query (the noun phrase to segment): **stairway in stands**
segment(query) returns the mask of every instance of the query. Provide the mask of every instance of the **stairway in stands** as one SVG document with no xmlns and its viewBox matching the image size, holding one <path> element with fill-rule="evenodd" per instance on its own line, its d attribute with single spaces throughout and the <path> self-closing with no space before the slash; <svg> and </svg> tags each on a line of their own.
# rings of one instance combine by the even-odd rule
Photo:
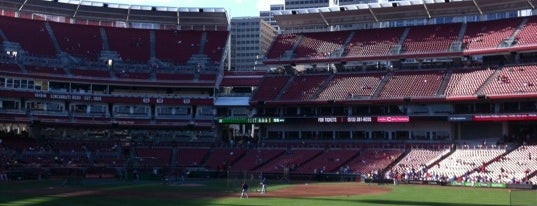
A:
<svg viewBox="0 0 537 206">
<path fill-rule="evenodd" d="M 47 31 L 52 41 L 54 46 L 57 53 L 57 54 L 61 53 L 61 48 L 53 31 L 49 23 L 50 22 L 45 22 L 44 24 Z"/>
<path fill-rule="evenodd" d="M 501 48 L 511 47 L 515 44 L 515 40 L 518 35 L 520 32 L 525 26 L 528 21 L 528 18 L 526 18 L 522 20 L 522 21 L 518 26 L 513 33 L 509 38 L 502 41 L 498 47 Z"/>
<path fill-rule="evenodd" d="M 202 32 L 201 37 L 199 52 L 198 54 L 204 54 L 205 47 L 207 40 L 207 32 Z"/>
<path fill-rule="evenodd" d="M 379 96 L 382 91 L 384 87 L 392 76 L 393 76 L 393 72 L 390 72 L 386 74 L 375 91 L 372 96 L 372 97 L 376 98 L 379 97 Z"/>
<path fill-rule="evenodd" d="M 403 51 L 403 44 L 408 35 L 410 31 L 410 28 L 406 28 L 399 39 L 398 43 L 390 49 L 390 54 L 395 55 L 401 54 Z"/>
<path fill-rule="evenodd" d="M 482 95 L 482 93 L 484 89 L 491 81 L 495 81 L 503 67 L 498 67 L 494 72 L 493 74 L 489 76 L 489 77 L 478 89 L 475 94 L 478 95 Z"/>
<path fill-rule="evenodd" d="M 109 50 L 109 44 L 107 36 L 105 29 L 101 27 L 100 30 L 101 37 L 103 44 L 103 50 Z"/>
<path fill-rule="evenodd" d="M 294 80 L 296 76 L 294 75 L 292 75 L 291 78 L 289 78 L 285 85 L 282 88 L 279 92 L 275 99 L 276 100 L 280 100 L 281 97 L 285 92 Z"/>
<path fill-rule="evenodd" d="M 448 85 L 453 72 L 450 68 L 443 77 L 443 79 L 438 90 L 436 95 L 439 96 L 444 95 L 446 90 L 447 86 Z"/>
<path fill-rule="evenodd" d="M 333 72 L 321 85 L 317 91 L 311 96 L 311 100 L 314 100 L 318 98 L 321 93 L 322 92 L 329 86 L 335 75 Z"/>
<path fill-rule="evenodd" d="M 155 31 L 153 30 L 151 30 L 149 34 L 150 46 L 150 59 L 156 59 L 156 40 Z"/>
<path fill-rule="evenodd" d="M 461 25 L 461 27 L 456 41 L 452 43 L 451 44 L 449 48 L 449 52 L 458 52 L 462 51 L 463 47 L 462 41 L 467 28 L 467 23 L 465 22 L 464 21 Z"/>
</svg>

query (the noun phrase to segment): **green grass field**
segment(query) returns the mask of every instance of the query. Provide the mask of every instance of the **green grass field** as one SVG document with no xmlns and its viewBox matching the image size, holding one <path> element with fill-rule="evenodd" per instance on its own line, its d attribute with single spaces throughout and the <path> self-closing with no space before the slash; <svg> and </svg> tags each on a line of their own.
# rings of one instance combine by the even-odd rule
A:
<svg viewBox="0 0 537 206">
<path fill-rule="evenodd" d="M 225 181 L 202 181 L 202 186 L 190 187 L 182 187 L 166 185 L 159 182 L 116 182 L 103 184 L 99 183 L 63 186 L 61 181 L 21 182 L 0 183 L 0 206 L 78 206 L 82 205 L 101 206 L 119 206 L 123 205 L 134 206 L 148 205 L 153 206 L 204 205 L 227 206 L 237 205 L 252 206 L 286 205 L 299 206 L 333 206 L 356 205 L 386 206 L 391 205 L 422 206 L 430 205 L 441 206 L 480 206 L 509 205 L 509 190 L 505 189 L 464 188 L 454 187 L 408 185 L 401 185 L 397 186 L 389 185 L 379 186 L 374 184 L 370 187 L 388 187 L 394 190 L 387 194 L 363 196 L 311 197 L 276 198 L 254 197 L 247 199 L 239 199 L 239 187 L 230 188 Z M 176 194 L 184 192 L 199 193 L 201 197 L 193 198 L 171 198 L 157 194 Z M 203 197 L 203 194 L 212 193 L 227 193 L 224 197 Z M 269 192 L 292 185 L 270 185 Z M 531 191 L 528 195 L 535 195 L 535 191 Z"/>
</svg>

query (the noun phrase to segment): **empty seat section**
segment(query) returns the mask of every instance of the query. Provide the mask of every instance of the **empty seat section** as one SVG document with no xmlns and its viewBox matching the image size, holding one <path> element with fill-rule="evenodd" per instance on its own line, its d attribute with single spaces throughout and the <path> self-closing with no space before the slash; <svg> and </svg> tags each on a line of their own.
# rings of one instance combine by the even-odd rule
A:
<svg viewBox="0 0 537 206">
<path fill-rule="evenodd" d="M 56 52 L 53 43 L 47 30 L 45 26 L 44 22 L 40 21 L 24 19 L 5 17 L 0 17 L 0 27 L 7 37 L 9 41 L 19 43 L 23 49 L 27 51 L 32 55 L 51 57 L 56 57 Z"/>
<path fill-rule="evenodd" d="M 228 38 L 228 32 L 226 31 L 209 31 L 211 32 L 207 32 L 207 36 L 206 37 L 208 41 L 205 44 L 204 53 L 209 57 L 212 62 L 209 62 L 214 65 L 218 65 L 219 64 L 222 57 L 225 45 Z"/>
<path fill-rule="evenodd" d="M 479 167 L 484 163 L 488 162 L 501 155 L 505 152 L 505 150 L 499 149 L 458 149 L 447 157 L 435 165 L 434 165 L 428 170 L 430 174 L 442 176 L 443 175 L 449 178 L 455 177 L 459 177 Z"/>
<path fill-rule="evenodd" d="M 116 77 L 126 79 L 148 79 L 150 78 L 150 74 L 145 72 L 126 72 L 120 71 L 122 72 L 116 72 Z"/>
<path fill-rule="evenodd" d="M 261 165 L 265 164 L 274 158 L 282 154 L 285 151 L 282 149 L 251 149 L 253 150 L 248 150 L 248 151 L 244 156 L 243 158 L 239 159 L 236 163 L 232 165 L 231 170 L 236 171 L 249 171 L 254 169 Z"/>
<path fill-rule="evenodd" d="M 347 57 L 372 56 L 380 56 L 389 54 L 390 49 L 395 46 L 398 42 L 405 28 L 390 28 L 388 29 L 383 29 L 361 30 L 355 31 L 355 34 L 346 47 L 344 56 Z"/>
<path fill-rule="evenodd" d="M 194 78 L 194 74 L 190 73 L 156 73 L 157 80 L 177 80 L 188 81 L 192 81 Z"/>
<path fill-rule="evenodd" d="M 345 74 L 337 73 L 328 85 L 319 95 L 318 99 L 325 100 L 341 100 L 351 98 L 368 97 L 372 96 L 375 91 L 384 77 L 385 73 L 378 73 L 356 74 Z"/>
<path fill-rule="evenodd" d="M 272 173 L 277 172 L 282 173 L 286 167 L 290 171 L 294 170 L 305 162 L 315 157 L 320 154 L 323 150 L 311 149 L 294 149 L 285 152 L 277 158 L 262 166 L 255 171 Z"/>
<path fill-rule="evenodd" d="M 216 74 L 200 74 L 199 76 L 199 80 L 202 81 L 215 81 L 216 79 Z"/>
<path fill-rule="evenodd" d="M 99 27 L 93 26 L 88 26 L 78 25 L 59 23 L 49 22 L 53 30 L 57 40 L 61 48 L 61 50 L 75 56 L 86 58 L 93 61 L 97 60 L 103 47 L 103 45 L 99 29 Z"/>
<path fill-rule="evenodd" d="M 180 166 L 199 166 L 201 165 L 203 160 L 207 154 L 208 154 L 209 150 L 208 148 L 178 148 L 177 151 L 177 165 Z"/>
<path fill-rule="evenodd" d="M 448 84 L 446 88 L 445 95 L 448 96 L 459 96 L 474 95 L 477 91 L 484 83 L 495 71 L 491 69 L 479 69 L 477 70 L 455 70 L 452 74 Z"/>
<path fill-rule="evenodd" d="M 411 27 L 407 37 L 406 38 L 403 43 L 403 50 L 405 54 L 423 54 L 437 52 L 447 52 L 451 44 L 452 43 L 457 40 L 457 39 L 461 25 L 459 24 L 447 24 L 443 25 L 439 25 L 421 26 Z"/>
<path fill-rule="evenodd" d="M 535 164 L 535 159 L 537 156 L 537 146 L 533 145 L 523 145 L 504 156 L 499 158 L 490 164 L 479 170 L 471 174 L 470 177 L 477 177 L 482 178 L 488 180 L 492 179 L 494 182 L 498 182 L 514 184 L 520 183 L 523 180 L 530 174 L 537 171 L 537 164 Z"/>
<path fill-rule="evenodd" d="M 111 51 L 117 51 L 123 60 L 129 62 L 142 63 L 146 63 L 149 59 L 150 48 L 149 35 L 149 30 L 139 29 L 127 29 L 121 28 L 105 27 L 109 45 Z"/>
<path fill-rule="evenodd" d="M 303 174 L 326 173 L 330 173 L 338 171 L 342 165 L 358 154 L 358 150 L 343 150 L 337 149 L 335 150 L 330 150 L 325 152 L 308 162 L 298 168 L 295 173 Z"/>
<path fill-rule="evenodd" d="M 327 58 L 331 56 L 336 50 L 340 49 L 345 41 L 351 32 L 345 31 L 339 32 L 332 32 L 310 33 L 304 33 L 302 39 L 299 44 L 295 50 L 295 58 Z"/>
<path fill-rule="evenodd" d="M 399 150 L 390 150 L 372 149 L 364 150 L 360 151 L 360 155 L 355 158 L 348 163 L 349 168 L 356 173 L 367 174 L 374 170 L 379 172 L 383 170 L 394 161 L 401 155 L 402 155 L 403 151 Z"/>
<path fill-rule="evenodd" d="M 298 37 L 294 34 L 281 34 L 276 37 L 276 38 L 271 48 L 266 55 L 268 59 L 277 59 L 283 57 L 284 53 L 289 50 L 291 50 L 294 45 L 298 40 Z"/>
<path fill-rule="evenodd" d="M 101 78 L 110 78 L 110 72 L 106 70 L 102 70 L 84 69 L 80 69 L 76 68 L 74 69 L 70 69 L 70 73 L 74 76 L 82 77 Z"/>
<path fill-rule="evenodd" d="M 225 77 L 222 79 L 221 86 L 226 86 L 231 87 L 235 86 L 236 87 L 253 87 L 257 86 L 261 83 L 262 79 L 263 78 L 258 78 L 240 77 Z"/>
<path fill-rule="evenodd" d="M 136 148 L 136 153 L 138 157 L 139 159 L 140 157 L 140 164 L 143 166 L 150 166 L 148 167 L 157 166 L 168 166 L 170 162 L 171 158 L 172 150 L 171 148 Z"/>
<path fill-rule="evenodd" d="M 463 41 L 464 48 L 468 50 L 491 49 L 498 47 L 502 41 L 509 38 L 520 24 L 523 19 L 518 18 L 514 19 L 509 19 L 492 21 L 484 22 L 472 22 L 467 24 L 467 29 Z"/>
<path fill-rule="evenodd" d="M 399 172 L 403 172 L 408 171 L 412 169 L 417 170 L 422 167 L 426 167 L 431 165 L 435 161 L 439 160 L 443 154 L 447 154 L 448 150 L 443 150 L 423 149 L 412 149 L 409 153 L 398 162 L 393 168 L 394 170 L 398 170 Z"/>
<path fill-rule="evenodd" d="M 201 31 L 179 31 L 159 30 L 155 30 L 155 40 L 156 58 L 174 63 L 181 65 L 186 64 L 192 55 L 200 53 Z"/>
<path fill-rule="evenodd" d="M 402 71 L 400 72 L 395 72 L 384 87 L 380 93 L 380 97 L 408 97 L 431 96 L 436 96 L 436 94 L 444 77 L 444 71 Z"/>
<path fill-rule="evenodd" d="M 0 64 L 0 71 L 4 72 L 21 73 L 22 71 L 18 65 L 16 64 L 15 64 L 4 63 Z"/>
<path fill-rule="evenodd" d="M 533 45 L 537 44 L 537 33 L 537 18 L 535 17 L 529 17 L 527 22 L 517 35 L 516 38 L 517 42 L 516 42 L 515 46 L 520 46 Z"/>
<path fill-rule="evenodd" d="M 241 149 L 233 149 L 219 148 L 215 148 L 211 154 L 210 155 L 205 164 L 206 169 L 217 170 L 225 170 L 230 166 L 239 158 L 243 156 L 245 152 L 245 150 Z"/>
<path fill-rule="evenodd" d="M 259 101 L 263 101 L 274 100 L 282 89 L 288 80 L 289 80 L 290 76 L 265 76 L 262 81 L 260 85 L 259 85 L 255 94 L 252 98 L 252 100 Z"/>
<path fill-rule="evenodd" d="M 323 83 L 328 77 L 327 75 L 304 75 L 300 76 L 296 76 L 293 82 L 290 83 L 290 84 L 281 96 L 280 100 L 306 100 L 311 99 L 311 97 L 316 91 L 320 89 L 320 87 Z"/>
<path fill-rule="evenodd" d="M 535 78 L 537 75 L 537 65 L 520 65 L 518 66 L 507 66 L 502 69 L 496 78 L 488 83 L 484 89 L 483 93 L 488 95 L 501 94 L 509 94 L 532 93 L 537 93 L 537 81 Z"/>
<path fill-rule="evenodd" d="M 65 71 L 63 68 L 51 67 L 46 67 L 32 66 L 28 66 L 28 65 L 24 67 L 28 70 L 28 71 L 30 74 L 34 74 L 51 75 L 66 75 Z"/>
</svg>

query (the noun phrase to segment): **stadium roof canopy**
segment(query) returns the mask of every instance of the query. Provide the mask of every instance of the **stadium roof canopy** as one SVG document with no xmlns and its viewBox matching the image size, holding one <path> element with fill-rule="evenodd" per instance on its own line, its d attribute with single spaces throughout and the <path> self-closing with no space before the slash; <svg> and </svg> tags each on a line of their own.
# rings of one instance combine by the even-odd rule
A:
<svg viewBox="0 0 537 206">
<path fill-rule="evenodd" d="M 274 11 L 273 14 L 279 26 L 284 29 L 300 27 L 344 25 L 361 23 L 380 22 L 410 19 L 427 19 L 439 17 L 458 16 L 478 15 L 508 11 L 530 9 L 534 9 L 537 4 L 537 0 L 409 0 L 404 1 L 381 3 L 358 4 L 332 7 L 290 10 Z"/>
<path fill-rule="evenodd" d="M 73 0 L 0 0 L 0 9 L 15 11 L 26 13 L 33 13 L 63 16 L 76 19 L 95 20 L 118 21 L 128 22 L 155 23 L 171 25 L 192 26 L 215 26 L 227 28 L 229 24 L 227 13 L 224 8 L 192 8 L 147 6 L 120 4 L 106 3 L 93 1 Z"/>
</svg>

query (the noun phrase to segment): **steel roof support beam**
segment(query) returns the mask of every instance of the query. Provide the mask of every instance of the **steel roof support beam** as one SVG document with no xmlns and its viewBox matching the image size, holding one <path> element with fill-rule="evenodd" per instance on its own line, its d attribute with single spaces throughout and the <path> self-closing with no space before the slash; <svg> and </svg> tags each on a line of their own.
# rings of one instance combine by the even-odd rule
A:
<svg viewBox="0 0 537 206">
<path fill-rule="evenodd" d="M 375 20 L 377 22 L 379 22 L 378 18 L 376 16 L 371 8 L 372 7 L 368 7 L 368 9 Z"/>
<path fill-rule="evenodd" d="M 475 6 L 478 10 L 481 16 L 482 14 L 483 16 L 483 13 L 481 9 L 476 1 L 477 0 L 473 0 L 473 2 Z"/>
<path fill-rule="evenodd" d="M 76 18 L 77 15 L 80 7 L 81 6 L 81 2 L 83 1 L 79 1 L 79 3 L 78 3 L 73 15 L 72 18 Z"/>
<path fill-rule="evenodd" d="M 323 12 L 319 12 L 319 14 L 324 22 L 326 26 L 331 26 L 329 24 L 322 13 Z"/>
<path fill-rule="evenodd" d="M 177 16 L 177 24 L 179 28 L 180 26 L 180 14 L 179 9 L 178 7 L 176 12 Z"/>
<path fill-rule="evenodd" d="M 527 2 L 533 10 L 534 8 L 535 10 L 535 7 L 531 1 L 529 0 L 527 0 Z"/>
<path fill-rule="evenodd" d="M 20 12 L 28 1 L 29 0 L 25 0 L 21 5 L 18 10 L 18 12 Z"/>
<path fill-rule="evenodd" d="M 127 14 L 125 22 L 128 24 L 129 24 L 130 14 L 131 8 L 130 5 L 127 11 Z M 130 27 L 130 26 L 131 25 L 127 26 Z"/>
<path fill-rule="evenodd" d="M 423 6 L 427 15 L 430 20 L 431 18 L 431 16 L 427 6 L 425 2 L 423 2 Z"/>
</svg>

